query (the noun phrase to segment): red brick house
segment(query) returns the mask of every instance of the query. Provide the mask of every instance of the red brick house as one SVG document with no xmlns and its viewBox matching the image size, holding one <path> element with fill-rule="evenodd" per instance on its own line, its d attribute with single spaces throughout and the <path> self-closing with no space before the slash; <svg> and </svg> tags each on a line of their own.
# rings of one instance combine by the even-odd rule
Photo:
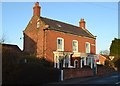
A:
<svg viewBox="0 0 120 86">
<path fill-rule="evenodd" d="M 104 65 L 106 60 L 106 57 L 100 54 L 98 54 L 99 62 L 98 60 L 97 64 L 100 64 Z"/>
<path fill-rule="evenodd" d="M 24 33 L 24 52 L 26 52 L 32 55 L 34 55 L 40 58 L 44 57 L 45 58 L 50 61 L 54 62 L 54 68 L 60 68 L 60 66 L 65 67 L 76 67 L 78 68 L 83 66 L 84 65 L 90 65 L 92 69 L 93 65 L 94 67 L 95 62 L 94 62 L 96 54 L 96 36 L 92 35 L 87 29 L 85 26 L 85 22 L 82 18 L 79 22 L 80 26 L 76 26 L 59 21 L 43 17 L 40 16 L 40 13 L 41 7 L 40 7 L 38 2 L 36 2 L 34 7 L 33 8 L 33 15 L 26 28 L 23 33 Z"/>
</svg>

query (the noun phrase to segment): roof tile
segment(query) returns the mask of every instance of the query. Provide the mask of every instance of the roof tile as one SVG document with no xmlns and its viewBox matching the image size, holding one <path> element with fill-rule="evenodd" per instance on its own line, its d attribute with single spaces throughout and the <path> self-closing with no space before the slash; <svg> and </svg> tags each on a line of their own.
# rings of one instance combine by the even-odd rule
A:
<svg viewBox="0 0 120 86">
<path fill-rule="evenodd" d="M 51 30 L 54 30 L 62 32 L 69 33 L 74 35 L 83 36 L 90 38 L 95 38 L 95 36 L 91 34 L 88 30 L 85 30 L 77 26 L 76 26 L 69 24 L 58 21 L 54 20 L 48 18 L 40 17 L 43 22 L 44 20 L 45 24 L 49 25 Z"/>
</svg>

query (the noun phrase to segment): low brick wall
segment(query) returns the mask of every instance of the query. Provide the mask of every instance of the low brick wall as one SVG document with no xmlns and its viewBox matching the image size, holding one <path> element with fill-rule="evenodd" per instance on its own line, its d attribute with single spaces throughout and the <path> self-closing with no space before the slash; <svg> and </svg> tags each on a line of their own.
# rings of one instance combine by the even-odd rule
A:
<svg viewBox="0 0 120 86">
<path fill-rule="evenodd" d="M 68 69 L 63 69 L 63 78 L 64 80 L 72 78 L 83 77 L 93 76 L 93 70 L 90 68 L 80 68 L 78 69 L 72 68 Z"/>
<path fill-rule="evenodd" d="M 82 68 L 76 68 L 78 69 L 74 68 L 67 68 L 63 69 L 63 80 L 70 79 L 71 78 L 84 77 L 94 76 L 95 75 L 93 70 L 92 68 L 91 70 L 91 68 L 87 66 Z M 114 72 L 116 71 L 112 68 L 107 66 L 99 65 L 97 67 L 97 74 L 96 75 L 99 76 L 109 74 L 113 72 Z"/>
<path fill-rule="evenodd" d="M 113 72 L 115 72 L 114 68 L 106 66 L 100 65 L 98 65 L 97 68 L 97 74 L 98 76 L 103 75 L 109 74 Z"/>
</svg>

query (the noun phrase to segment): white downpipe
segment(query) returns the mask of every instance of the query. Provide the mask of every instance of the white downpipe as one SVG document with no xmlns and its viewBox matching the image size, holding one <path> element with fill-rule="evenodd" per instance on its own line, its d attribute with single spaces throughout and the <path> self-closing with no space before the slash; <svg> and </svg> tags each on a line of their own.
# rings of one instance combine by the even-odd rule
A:
<svg viewBox="0 0 120 86">
<path fill-rule="evenodd" d="M 57 67 L 59 70 L 59 55 L 57 58 Z"/>
<path fill-rule="evenodd" d="M 70 62 L 71 64 L 70 58 L 70 54 L 69 57 L 69 62 L 68 67 L 72 66 L 71 65 Z"/>
<path fill-rule="evenodd" d="M 81 61 L 81 65 L 80 66 L 82 69 L 82 59 L 79 61 Z"/>
<path fill-rule="evenodd" d="M 94 62 L 94 66 L 96 69 L 96 75 L 97 73 L 97 66 L 96 62 Z"/>
<path fill-rule="evenodd" d="M 91 56 L 91 70 L 93 67 L 93 60 Z"/>
<path fill-rule="evenodd" d="M 86 56 L 84 59 L 84 65 L 86 65 Z"/>
<path fill-rule="evenodd" d="M 54 68 L 56 68 L 56 56 L 54 54 Z"/>
<path fill-rule="evenodd" d="M 63 70 L 61 70 L 61 81 L 63 81 Z"/>
<path fill-rule="evenodd" d="M 65 61 L 66 59 L 64 57 L 63 63 L 63 67 L 65 67 Z"/>
</svg>

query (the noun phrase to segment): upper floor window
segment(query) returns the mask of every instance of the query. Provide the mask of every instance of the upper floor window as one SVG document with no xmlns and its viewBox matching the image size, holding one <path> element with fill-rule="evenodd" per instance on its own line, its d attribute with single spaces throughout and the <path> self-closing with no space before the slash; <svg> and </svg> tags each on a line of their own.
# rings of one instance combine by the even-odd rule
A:
<svg viewBox="0 0 120 86">
<path fill-rule="evenodd" d="M 90 53 L 90 43 L 88 42 L 86 42 L 86 53 Z"/>
<path fill-rule="evenodd" d="M 64 51 L 64 39 L 62 38 L 57 38 L 57 50 L 60 51 Z"/>
<path fill-rule="evenodd" d="M 41 27 L 40 26 L 40 22 L 37 22 L 37 28 Z"/>
<path fill-rule="evenodd" d="M 77 40 L 73 40 L 72 42 L 73 52 L 78 52 L 78 41 Z"/>
</svg>

